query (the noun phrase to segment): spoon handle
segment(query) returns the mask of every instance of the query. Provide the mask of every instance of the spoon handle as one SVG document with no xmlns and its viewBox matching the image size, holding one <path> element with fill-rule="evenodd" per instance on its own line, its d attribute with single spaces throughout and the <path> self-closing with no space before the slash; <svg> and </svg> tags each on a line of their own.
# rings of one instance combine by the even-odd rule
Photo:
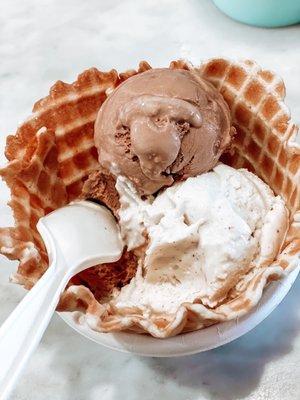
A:
<svg viewBox="0 0 300 400">
<path fill-rule="evenodd" d="M 28 359 L 40 341 L 45 330 L 59 301 L 60 295 L 65 287 L 70 277 L 65 266 L 62 258 L 55 260 L 42 277 L 23 299 L 3 324 L 0 329 L 0 400 L 7 399 L 20 373 L 26 364 Z"/>
</svg>

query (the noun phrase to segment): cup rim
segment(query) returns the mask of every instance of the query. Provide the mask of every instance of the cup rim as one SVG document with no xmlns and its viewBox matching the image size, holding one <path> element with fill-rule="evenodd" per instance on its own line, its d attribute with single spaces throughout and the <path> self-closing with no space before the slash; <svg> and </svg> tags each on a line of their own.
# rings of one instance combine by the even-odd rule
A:
<svg viewBox="0 0 300 400">
<path fill-rule="evenodd" d="M 89 328 L 87 324 L 82 325 L 78 323 L 78 312 L 62 312 L 58 313 L 63 320 L 73 329 L 88 339 L 105 347 L 125 353 L 131 353 L 136 355 L 154 357 L 175 357 L 193 354 L 213 349 L 235 340 L 248 332 L 254 328 L 260 323 L 278 306 L 288 293 L 296 279 L 300 270 L 300 265 L 293 270 L 281 279 L 270 283 L 264 290 L 262 297 L 257 306 L 241 318 L 216 324 L 204 329 L 187 333 L 180 334 L 170 338 L 162 339 L 158 339 L 145 334 L 139 334 L 127 332 L 105 333 L 97 332 Z"/>
</svg>

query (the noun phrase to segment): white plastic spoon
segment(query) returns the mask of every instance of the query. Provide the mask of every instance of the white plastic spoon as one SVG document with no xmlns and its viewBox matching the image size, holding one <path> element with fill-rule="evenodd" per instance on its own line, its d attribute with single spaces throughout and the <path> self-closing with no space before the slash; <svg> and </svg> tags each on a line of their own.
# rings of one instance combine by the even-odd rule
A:
<svg viewBox="0 0 300 400">
<path fill-rule="evenodd" d="M 79 201 L 71 204 L 55 211 L 40 219 L 37 225 L 38 230 L 42 236 L 48 253 L 50 266 L 43 276 L 24 298 L 0 328 L 0 400 L 7 399 L 28 359 L 38 344 L 54 312 L 60 297 L 70 278 L 77 273 L 96 264 L 115 261 L 119 259 L 123 250 L 123 246 L 118 226 L 113 216 L 108 209 L 87 201 Z"/>
</svg>

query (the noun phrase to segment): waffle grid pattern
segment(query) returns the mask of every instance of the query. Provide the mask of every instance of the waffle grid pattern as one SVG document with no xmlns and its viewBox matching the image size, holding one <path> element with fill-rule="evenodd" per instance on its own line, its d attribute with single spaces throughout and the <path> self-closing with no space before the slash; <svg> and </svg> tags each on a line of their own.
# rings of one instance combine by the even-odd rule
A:
<svg viewBox="0 0 300 400">
<path fill-rule="evenodd" d="M 223 161 L 236 168 L 246 167 L 264 179 L 276 193 L 284 198 L 290 211 L 291 224 L 285 245 L 277 260 L 271 266 L 253 272 L 246 290 L 214 310 L 207 309 L 201 304 L 183 304 L 175 315 L 158 315 L 148 310 L 132 309 L 115 309 L 112 304 L 99 304 L 87 287 L 71 285 L 63 295 L 59 306 L 61 310 L 80 310 L 92 329 L 103 331 L 130 329 L 136 332 L 148 332 L 157 337 L 167 337 L 183 331 L 198 329 L 216 322 L 243 315 L 258 302 L 264 287 L 269 280 L 279 278 L 285 270 L 293 268 L 299 262 L 300 244 L 300 147 L 290 140 L 296 136 L 297 128 L 290 120 L 289 111 L 283 102 L 285 91 L 283 82 L 272 72 L 263 70 L 252 61 L 232 62 L 222 59 L 212 59 L 201 64 L 197 69 L 182 61 L 171 62 L 170 68 L 182 68 L 189 69 L 212 83 L 223 95 L 229 106 L 237 133 L 231 149 L 224 157 Z M 133 70 L 120 74 L 113 70 L 105 74 L 93 68 L 82 73 L 72 85 L 58 81 L 51 89 L 49 96 L 35 103 L 32 116 L 20 126 L 15 135 L 8 136 L 6 151 L 8 165 L 0 171 L 1 175 L 11 189 L 11 205 L 15 219 L 15 227 L 0 229 L 0 252 L 12 259 L 17 259 L 21 262 L 13 280 L 30 288 L 47 267 L 47 257 L 43 244 L 35 226 L 40 217 L 76 198 L 80 195 L 83 183 L 90 173 L 97 168 L 97 154 L 93 140 L 93 126 L 97 112 L 109 92 L 127 78 L 151 68 L 146 62 L 142 62 L 137 72 Z"/>
</svg>

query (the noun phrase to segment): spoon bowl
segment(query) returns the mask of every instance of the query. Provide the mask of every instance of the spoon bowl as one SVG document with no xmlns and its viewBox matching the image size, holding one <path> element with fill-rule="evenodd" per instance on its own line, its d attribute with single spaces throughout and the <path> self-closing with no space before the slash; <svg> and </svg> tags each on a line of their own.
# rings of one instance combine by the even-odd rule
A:
<svg viewBox="0 0 300 400">
<path fill-rule="evenodd" d="M 73 275 L 87 268 L 97 264 L 111 262 L 115 261 L 121 257 L 123 246 L 118 226 L 111 212 L 105 207 L 94 203 L 90 201 L 77 201 L 70 204 L 55 211 L 40 219 L 37 225 L 37 228 L 43 239 L 47 250 L 50 263 L 57 255 L 57 251 L 61 252 L 69 271 Z"/>
</svg>

